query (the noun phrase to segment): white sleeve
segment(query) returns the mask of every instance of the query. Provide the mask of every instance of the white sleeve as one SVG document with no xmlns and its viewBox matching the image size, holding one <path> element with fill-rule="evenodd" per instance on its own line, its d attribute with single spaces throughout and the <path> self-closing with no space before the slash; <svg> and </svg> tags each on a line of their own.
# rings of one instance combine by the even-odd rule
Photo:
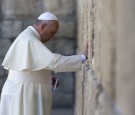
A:
<svg viewBox="0 0 135 115">
<path fill-rule="evenodd" d="M 45 68 L 46 69 L 52 70 L 56 72 L 69 72 L 80 71 L 81 69 L 82 64 L 82 60 L 81 55 L 77 55 L 67 56 L 63 56 L 59 54 L 55 54 L 54 52 L 55 59 L 50 65 Z"/>
</svg>

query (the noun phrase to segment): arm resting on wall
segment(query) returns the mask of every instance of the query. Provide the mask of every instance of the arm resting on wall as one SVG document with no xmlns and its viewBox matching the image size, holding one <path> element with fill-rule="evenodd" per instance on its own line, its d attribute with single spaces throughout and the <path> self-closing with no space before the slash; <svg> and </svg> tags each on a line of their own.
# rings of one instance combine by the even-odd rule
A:
<svg viewBox="0 0 135 115">
<path fill-rule="evenodd" d="M 46 69 L 51 70 L 57 72 L 69 72 L 80 71 L 81 69 L 82 64 L 82 60 L 81 55 L 77 55 L 67 56 L 63 56 L 59 54 L 55 54 L 54 52 L 55 59 L 50 65 L 45 68 Z"/>
</svg>

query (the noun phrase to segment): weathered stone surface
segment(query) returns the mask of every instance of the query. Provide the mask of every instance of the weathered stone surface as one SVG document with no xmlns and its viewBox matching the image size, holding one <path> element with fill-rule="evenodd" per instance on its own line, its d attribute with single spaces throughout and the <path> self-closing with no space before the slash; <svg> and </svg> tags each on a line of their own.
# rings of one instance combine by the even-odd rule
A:
<svg viewBox="0 0 135 115">
<path fill-rule="evenodd" d="M 95 88 L 96 84 L 93 80 L 90 80 L 90 74 L 84 69 L 80 75 L 84 77 L 78 80 L 77 81 L 77 91 L 76 95 L 77 98 L 76 115 L 131 115 L 135 115 L 135 103 L 134 99 L 135 95 L 135 90 L 134 86 L 135 78 L 135 73 L 134 69 L 135 67 L 135 63 L 134 59 L 135 55 L 135 24 L 134 22 L 135 18 L 134 12 L 135 8 L 135 1 L 133 0 L 128 1 L 124 0 L 115 1 L 113 0 L 102 0 L 100 1 L 96 0 L 92 0 L 92 5 L 90 6 L 86 5 L 91 3 L 91 1 L 85 0 L 79 0 L 78 3 L 78 13 L 79 21 L 78 19 L 79 25 L 78 33 L 79 41 L 78 39 L 79 48 L 77 48 L 82 50 L 86 45 L 87 36 L 94 37 L 94 42 L 93 42 L 91 38 L 89 44 L 94 43 L 94 56 L 93 61 L 90 57 L 89 61 L 93 70 L 94 70 L 95 74 L 96 81 L 100 83 L 102 90 L 99 90 L 99 86 Z M 92 26 L 93 30 L 89 28 L 90 21 L 94 22 Z M 91 12 L 91 16 L 93 16 L 93 20 L 88 16 L 87 12 Z M 81 91 L 79 91 L 79 84 L 82 85 Z M 89 50 L 89 54 L 91 54 L 92 50 Z M 78 96 L 78 92 L 83 93 Z M 78 101 L 80 97 L 81 101 Z M 80 39 L 83 38 L 83 41 Z M 88 75 L 89 77 L 87 77 L 87 73 Z M 92 36 L 89 35 L 92 34 Z M 91 6 L 91 11 L 90 9 Z"/>
<path fill-rule="evenodd" d="M 91 72 L 86 72 L 85 67 L 83 67 L 81 72 L 78 72 L 81 74 L 77 74 L 76 85 L 76 104 L 75 115 L 94 115 L 97 105 L 97 100 L 96 98 L 99 92 L 98 86 L 95 81 L 94 81 L 92 77 L 93 75 L 91 77 Z M 92 60 L 93 42 L 93 37 L 94 32 L 93 27 L 94 29 L 93 20 L 93 15 L 92 0 L 80 0 L 76 3 L 78 3 L 78 27 L 77 25 L 78 33 L 78 40 L 77 38 L 78 44 L 78 49 L 77 47 L 78 53 L 83 52 L 87 44 L 88 44 L 89 55 L 89 59 L 90 63 Z"/>
<path fill-rule="evenodd" d="M 103 86 L 109 95 L 113 97 L 114 92 L 115 80 L 114 82 L 115 78 L 114 74 L 115 68 L 115 52 L 116 42 L 115 44 L 116 36 L 116 21 L 115 23 L 116 16 L 114 11 L 116 6 L 115 7 L 114 1 L 110 0 L 105 0 L 101 1 L 97 1 L 95 2 L 96 8 L 95 13 L 96 11 L 95 22 L 95 38 L 94 51 L 95 69 L 96 73 L 98 78 L 102 83 Z"/>
<path fill-rule="evenodd" d="M 135 40 L 133 39 L 135 35 L 135 23 L 134 25 L 135 16 L 133 12 L 135 7 L 133 0 L 130 1 L 130 3 L 125 0 L 116 1 L 112 0 L 104 0 L 100 1 L 94 0 L 78 0 L 78 18 L 79 16 L 78 23 L 78 44 L 79 48 L 82 52 L 88 41 L 89 55 L 89 63 L 94 71 L 96 76 L 95 77 L 97 82 L 99 82 L 102 89 L 103 90 L 99 90 L 99 87 L 96 87 L 96 83 L 89 79 L 90 78 L 86 76 L 91 74 L 83 70 L 80 74 L 76 74 L 82 77 L 77 79 L 76 88 L 77 89 L 76 94 L 77 99 L 76 100 L 76 107 L 75 114 L 78 115 L 134 115 L 135 111 L 134 107 L 135 105 L 134 96 L 135 98 L 135 90 L 134 86 L 135 76 L 134 78 L 135 72 L 134 70 L 135 66 L 134 59 L 135 55 L 134 50 L 135 52 Z M 94 57 L 92 60 L 91 55 L 94 51 Z M 93 44 L 94 48 L 90 45 Z M 86 39 L 90 37 L 90 40 Z M 90 48 L 93 48 L 91 51 Z"/>
<path fill-rule="evenodd" d="M 76 32 L 75 34 L 76 31 L 75 22 L 71 21 L 60 21 L 59 26 L 60 26 L 57 34 L 56 35 L 57 38 L 64 38 L 62 39 L 66 38 L 70 38 L 68 39 L 75 38 L 76 34 L 75 36 Z"/>
<path fill-rule="evenodd" d="M 22 30 L 26 29 L 29 25 L 30 26 L 34 25 L 35 21 L 36 23 L 37 18 L 33 18 L 31 19 L 31 18 L 24 21 L 22 21 Z"/>
<path fill-rule="evenodd" d="M 2 21 L 2 37 L 5 38 L 14 38 L 18 36 L 22 30 L 21 23 L 21 21 L 16 21 L 4 20 L 6 21 Z"/>
<path fill-rule="evenodd" d="M 46 10 L 49 11 L 53 12 L 58 15 L 66 15 L 74 13 L 73 12 L 74 1 L 72 0 L 56 0 L 52 1 L 48 0 L 44 0 L 44 5 Z"/>
<path fill-rule="evenodd" d="M 94 115 L 96 111 L 96 109 L 98 105 L 98 100 L 97 100 L 99 95 L 102 90 L 102 88 L 97 81 L 96 77 L 94 73 L 94 71 L 90 70 L 86 71 L 85 69 L 86 75 L 85 77 L 84 75 L 83 84 L 83 91 L 84 89 L 83 93 L 84 91 L 83 96 L 83 102 L 84 100 L 83 105 L 83 114 L 87 114 L 86 115 L 90 114 Z"/>
<path fill-rule="evenodd" d="M 11 44 L 10 40 L 6 39 L 0 39 L 0 51 L 1 49 L 0 54 L 0 58 L 4 58 L 8 50 L 11 45 Z"/>
<path fill-rule="evenodd" d="M 64 39 L 57 39 L 55 42 L 55 44 L 54 49 L 55 47 L 55 52 L 59 53 L 60 54 L 66 55 L 70 55 L 74 54 L 74 42 L 72 40 Z"/>
<path fill-rule="evenodd" d="M 58 92 L 54 92 L 53 95 L 53 107 L 72 107 L 73 103 L 74 103 L 73 99 L 73 95 L 70 93 L 66 93 L 66 94 Z"/>
<path fill-rule="evenodd" d="M 114 104 L 113 100 L 108 96 L 106 92 L 102 91 L 104 92 L 102 92 L 99 94 L 98 105 L 96 112 L 95 110 L 95 115 L 120 115 L 117 111 Z"/>
<path fill-rule="evenodd" d="M 129 2 L 125 0 L 119 0 L 117 3 L 119 7 L 117 7 L 117 11 L 118 19 L 117 17 L 118 26 L 118 30 L 117 48 L 117 65 L 116 84 L 117 82 L 116 89 L 116 97 L 118 105 L 122 115 L 134 115 L 135 113 L 135 74 L 135 60 L 134 62 L 135 56 L 135 22 L 134 24 L 135 16 L 134 12 L 135 8 L 135 2 L 134 0 L 130 0 L 130 2 Z"/>
<path fill-rule="evenodd" d="M 0 65 L 1 65 L 6 54 L 11 44 L 11 42 L 9 40 L 5 39 L 0 39 Z M 0 77 L 2 77 L 6 74 L 6 70 L 1 66 L 0 67 Z"/>
<path fill-rule="evenodd" d="M 42 2 L 40 0 L 36 1 L 38 0 L 28 0 L 30 1 L 24 0 L 10 0 L 10 3 L 9 0 L 3 0 L 2 9 L 3 17 L 7 19 L 9 19 L 14 18 L 12 19 L 19 18 L 24 18 L 29 16 L 30 17 L 34 17 L 40 14 L 43 9 L 44 8 L 40 6 L 42 6 Z"/>
</svg>

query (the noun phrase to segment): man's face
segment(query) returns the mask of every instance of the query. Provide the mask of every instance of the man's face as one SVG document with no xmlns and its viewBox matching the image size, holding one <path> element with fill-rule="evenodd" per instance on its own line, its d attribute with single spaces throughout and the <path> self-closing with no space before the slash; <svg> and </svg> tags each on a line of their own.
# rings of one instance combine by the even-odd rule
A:
<svg viewBox="0 0 135 115">
<path fill-rule="evenodd" d="M 43 24 L 43 26 L 41 27 L 40 34 L 41 40 L 44 44 L 45 43 L 54 37 L 54 36 L 57 32 L 59 27 L 59 25 L 58 21 L 50 21 L 48 22 Z"/>
</svg>

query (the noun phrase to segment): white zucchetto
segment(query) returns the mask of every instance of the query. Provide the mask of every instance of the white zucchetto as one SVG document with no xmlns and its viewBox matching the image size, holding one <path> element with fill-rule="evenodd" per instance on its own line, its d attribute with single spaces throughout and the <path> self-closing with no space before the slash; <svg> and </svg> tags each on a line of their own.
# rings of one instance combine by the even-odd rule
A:
<svg viewBox="0 0 135 115">
<path fill-rule="evenodd" d="M 53 13 L 49 12 L 46 12 L 42 14 L 37 18 L 40 20 L 58 20 L 58 19 Z"/>
</svg>

